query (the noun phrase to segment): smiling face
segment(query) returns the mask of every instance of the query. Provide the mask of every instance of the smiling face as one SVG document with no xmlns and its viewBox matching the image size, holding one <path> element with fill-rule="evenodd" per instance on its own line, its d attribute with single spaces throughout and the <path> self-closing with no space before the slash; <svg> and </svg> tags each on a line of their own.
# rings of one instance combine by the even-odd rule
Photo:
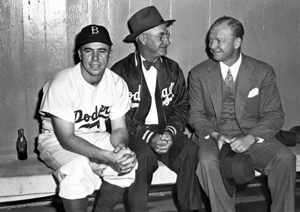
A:
<svg viewBox="0 0 300 212">
<path fill-rule="evenodd" d="M 235 37 L 230 26 L 228 26 L 227 21 L 223 23 L 215 26 L 210 30 L 209 37 L 209 48 L 212 54 L 213 59 L 217 61 L 221 61 L 225 63 L 229 67 L 235 63 L 238 59 L 240 54 L 240 49 L 242 41 L 241 38 Z"/>
<path fill-rule="evenodd" d="M 92 85 L 97 85 L 100 81 L 101 80 L 108 63 L 110 52 L 111 47 L 109 45 L 99 42 L 92 42 L 94 43 L 89 43 L 82 46 L 80 48 L 78 51 L 79 57 L 81 61 L 81 72 L 83 77 L 86 81 Z"/>
<path fill-rule="evenodd" d="M 139 48 L 140 52 L 145 59 L 151 62 L 162 56 L 165 56 L 167 53 L 167 48 L 170 43 L 169 36 L 166 24 L 162 24 L 146 31 L 139 35 L 138 39 L 142 45 L 139 45 Z"/>
</svg>

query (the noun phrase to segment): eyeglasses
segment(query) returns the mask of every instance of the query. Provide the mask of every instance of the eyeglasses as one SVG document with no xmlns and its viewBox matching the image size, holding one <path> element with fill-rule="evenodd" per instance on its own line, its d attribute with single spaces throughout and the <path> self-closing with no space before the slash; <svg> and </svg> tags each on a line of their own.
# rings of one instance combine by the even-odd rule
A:
<svg viewBox="0 0 300 212">
<path fill-rule="evenodd" d="M 160 41 L 163 41 L 165 39 L 169 39 L 170 38 L 170 34 L 168 31 L 167 33 L 158 35 L 149 34 L 143 33 L 146 35 L 154 36 L 159 38 Z"/>
</svg>

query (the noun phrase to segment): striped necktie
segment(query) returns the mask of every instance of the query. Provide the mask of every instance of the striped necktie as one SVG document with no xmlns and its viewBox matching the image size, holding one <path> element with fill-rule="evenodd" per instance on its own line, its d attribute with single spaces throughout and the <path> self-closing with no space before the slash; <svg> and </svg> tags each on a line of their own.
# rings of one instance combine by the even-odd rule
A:
<svg viewBox="0 0 300 212">
<path fill-rule="evenodd" d="M 225 79 L 225 83 L 227 87 L 232 87 L 233 83 L 234 83 L 232 73 L 231 75 L 231 71 L 229 67 L 227 75 Z"/>
</svg>

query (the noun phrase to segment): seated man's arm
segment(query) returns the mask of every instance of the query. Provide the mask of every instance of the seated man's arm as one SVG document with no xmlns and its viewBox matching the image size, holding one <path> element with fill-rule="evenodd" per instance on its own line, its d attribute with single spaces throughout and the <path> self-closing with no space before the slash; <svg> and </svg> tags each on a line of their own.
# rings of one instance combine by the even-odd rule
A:
<svg viewBox="0 0 300 212">
<path fill-rule="evenodd" d="M 130 150 L 127 146 L 128 146 L 129 138 L 128 132 L 126 126 L 126 120 L 125 122 L 126 116 L 124 115 L 116 119 L 112 120 L 111 121 L 111 134 L 110 139 L 111 143 L 114 147 L 114 153 L 118 153 L 118 152 L 123 150 L 130 151 L 130 154 L 128 153 L 123 156 L 123 157 L 117 160 L 117 164 L 121 167 L 121 172 L 124 173 L 130 172 L 135 166 L 137 162 L 135 153 Z"/>
<path fill-rule="evenodd" d="M 282 106 L 278 88 L 276 82 L 276 76 L 274 71 L 271 66 L 265 67 L 266 73 L 261 83 L 260 90 L 259 111 L 259 115 L 260 119 L 251 128 L 248 133 L 249 134 L 266 140 L 274 138 L 275 134 L 282 128 L 284 120 L 284 114 Z"/>
<path fill-rule="evenodd" d="M 120 151 L 117 153 L 99 148 L 80 137 L 75 135 L 74 130 L 74 124 L 57 117 L 53 116 L 52 115 L 51 119 L 56 137 L 63 148 L 67 150 L 84 156 L 90 159 L 98 160 L 102 162 L 114 165 L 116 164 L 118 159 L 122 158 L 125 154 L 131 154 L 131 151 L 128 149 Z M 117 167 L 112 167 L 116 169 L 120 169 Z M 117 170 L 115 171 L 121 171 Z"/>
<path fill-rule="evenodd" d="M 177 67 L 177 74 L 176 79 L 174 82 L 173 88 L 171 94 L 173 95 L 172 100 L 171 99 L 173 105 L 172 107 L 172 111 L 168 118 L 167 123 L 167 125 L 164 131 L 166 132 L 170 132 L 172 136 L 175 136 L 178 132 L 182 132 L 184 131 L 187 124 L 187 122 L 189 111 L 188 93 L 187 88 L 182 70 L 179 66 L 175 66 Z M 167 97 L 165 100 L 166 103 L 163 102 L 163 104 L 168 104 L 167 101 Z"/>
<path fill-rule="evenodd" d="M 265 70 L 265 74 L 263 78 L 261 77 L 258 79 L 262 79 L 261 83 L 259 87 L 259 97 L 256 105 L 258 106 L 259 118 L 256 123 L 255 122 L 246 135 L 239 137 L 233 139 L 231 145 L 232 149 L 237 152 L 245 152 L 252 144 L 261 142 L 264 140 L 271 140 L 275 138 L 275 134 L 280 130 L 283 124 L 284 118 L 284 114 L 279 93 L 278 88 L 276 82 L 276 76 L 274 71 L 272 67 L 268 65 L 263 67 Z M 246 102 L 246 107 L 249 106 L 254 105 L 253 100 L 249 99 L 249 102 Z M 248 112 L 252 109 L 247 108 Z"/>
<path fill-rule="evenodd" d="M 221 150 L 222 147 L 224 143 L 231 143 L 231 139 L 229 139 L 223 135 L 218 132 L 213 132 L 209 134 L 208 137 L 214 140 L 217 144 L 219 150 Z"/>
<path fill-rule="evenodd" d="M 127 128 L 126 129 L 125 115 L 124 115 L 117 119 L 111 120 L 111 135 L 110 139 L 112 144 L 115 148 L 120 145 L 125 147 L 125 149 L 128 145 L 129 138 Z"/>
<path fill-rule="evenodd" d="M 212 103 L 211 98 L 207 89 L 204 76 L 201 75 L 201 70 L 196 67 L 190 71 L 189 76 L 189 101 L 190 105 L 189 114 L 189 123 L 194 130 L 196 134 L 199 138 L 203 138 L 209 136 L 216 141 L 218 140 L 218 130 L 216 126 L 216 116 L 213 104 Z M 208 118 L 208 113 L 210 118 Z"/>
</svg>

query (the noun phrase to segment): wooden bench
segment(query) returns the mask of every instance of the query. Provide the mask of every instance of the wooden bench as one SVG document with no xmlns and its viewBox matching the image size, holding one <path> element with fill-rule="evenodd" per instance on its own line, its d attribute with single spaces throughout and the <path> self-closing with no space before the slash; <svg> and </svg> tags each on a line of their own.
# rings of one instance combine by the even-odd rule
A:
<svg viewBox="0 0 300 212">
<path fill-rule="evenodd" d="M 37 155 L 29 155 L 28 159 L 24 161 L 17 160 L 17 155 L 9 155 L 7 156 L 0 156 L 0 165 L 1 169 L 0 176 L 0 203 L 31 199 L 43 197 L 48 197 L 57 194 L 57 185 L 55 180 L 52 175 L 52 171 L 47 167 L 42 162 L 38 160 Z M 174 184 L 176 180 L 176 174 L 165 166 L 163 163 L 159 163 L 159 168 L 154 174 L 152 184 L 153 185 L 157 186 L 169 184 Z M 289 147 L 294 153 L 297 157 L 297 172 L 300 172 L 300 144 L 293 147 Z M 256 172 L 256 176 L 260 176 L 260 172 Z"/>
<path fill-rule="evenodd" d="M 39 160 L 36 154 L 31 154 L 33 155 L 29 155 L 27 160 L 21 161 L 17 159 L 17 155 L 0 156 L 0 189 L 0 202 L 6 202 L 24 200 L 43 197 L 52 196 L 57 193 L 57 185 L 55 179 L 52 174 L 52 171 L 43 163 Z M 176 180 L 176 174 L 165 166 L 165 165 L 159 162 L 159 168 L 154 174 L 152 185 L 169 184 L 174 184 Z"/>
</svg>

